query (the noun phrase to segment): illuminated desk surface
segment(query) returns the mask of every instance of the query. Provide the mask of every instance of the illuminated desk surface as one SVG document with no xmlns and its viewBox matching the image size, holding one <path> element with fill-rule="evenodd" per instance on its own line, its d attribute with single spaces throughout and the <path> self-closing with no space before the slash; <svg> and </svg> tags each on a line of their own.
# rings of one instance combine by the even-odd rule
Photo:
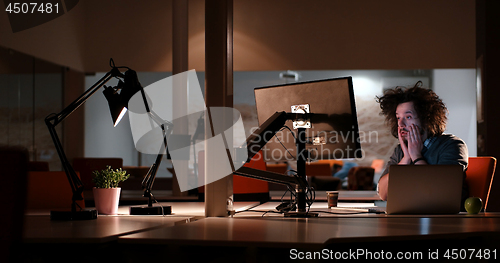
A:
<svg viewBox="0 0 500 263">
<path fill-rule="evenodd" d="M 297 219 L 271 217 L 265 218 L 207 218 L 186 224 L 156 229 L 152 231 L 145 231 L 120 237 L 119 242 L 126 243 L 190 245 L 233 246 L 295 247 L 320 248 L 332 243 L 358 242 L 401 241 L 418 239 L 419 240 L 425 239 L 465 237 L 490 235 L 495 236 L 500 233 L 500 214 L 493 217 L 482 216 L 473 218 L 465 216 L 424 218 L 414 217 L 396 217 L 350 218 L 340 217 Z"/>
<path fill-rule="evenodd" d="M 500 232 L 500 213 L 481 213 L 477 215 L 470 215 L 463 213 L 452 215 L 393 215 L 362 213 L 335 215 L 321 212 L 319 218 L 287 218 L 280 214 L 264 213 L 269 210 L 273 210 L 279 202 L 269 202 L 250 209 L 264 212 L 246 212 L 238 213 L 232 218 L 205 218 L 186 224 L 121 236 L 118 242 L 127 244 L 131 243 L 165 245 L 172 244 L 194 246 L 239 246 L 244 247 L 251 246 L 274 247 L 322 247 L 335 243 L 394 241 L 460 238 L 491 236 L 498 236 Z M 331 211 L 327 206 L 327 202 L 314 202 L 311 211 L 326 212 Z M 342 203 L 343 206 L 358 205 L 360 203 Z M 374 203 L 364 203 L 365 207 L 372 207 Z"/>
<path fill-rule="evenodd" d="M 103 243 L 116 240 L 119 236 L 162 227 L 167 227 L 185 223 L 204 217 L 204 202 L 184 202 L 174 203 L 168 202 L 160 204 L 172 206 L 172 215 L 164 216 L 133 216 L 129 215 L 129 206 L 119 207 L 118 215 L 99 215 L 97 219 L 93 220 L 58 221 L 50 220 L 49 211 L 45 210 L 36 210 L 28 211 L 25 217 L 23 242 L 28 243 L 61 243 L 65 242 L 80 243 Z M 235 202 L 234 209 L 248 209 L 259 204 L 255 202 Z"/>
<path fill-rule="evenodd" d="M 371 201 L 380 200 L 380 199 L 376 191 L 372 190 L 339 190 L 339 201 Z M 155 190 L 154 193 L 157 200 L 161 202 L 191 201 L 198 201 L 198 196 L 176 196 L 169 190 Z M 148 199 L 142 197 L 143 191 L 139 190 L 123 190 L 121 195 L 120 200 L 124 202 L 130 202 L 132 201 L 146 203 Z M 269 192 L 270 200 L 273 201 L 279 201 L 286 192 L 283 190 L 274 190 Z M 326 201 L 326 191 L 316 191 L 316 200 L 321 201 Z M 86 200 L 93 200 L 93 196 L 91 191 L 86 191 L 84 197 L 85 195 Z M 291 198 L 289 193 L 282 198 L 287 201 Z"/>
<path fill-rule="evenodd" d="M 477 215 L 469 215 L 465 213 L 450 215 L 391 215 L 367 213 L 361 213 L 334 215 L 325 212 L 331 212 L 326 202 L 314 202 L 310 210 L 320 212 L 320 216 L 316 218 L 285 218 L 282 214 L 266 213 L 266 211 L 273 210 L 280 202 L 269 202 L 249 209 L 256 212 L 244 212 L 238 213 L 232 218 L 205 218 L 186 224 L 146 231 L 120 237 L 118 242 L 131 243 L 168 244 L 205 245 L 232 245 L 249 246 L 256 245 L 276 247 L 303 246 L 324 246 L 330 243 L 343 242 L 373 242 L 379 240 L 398 240 L 427 238 L 500 234 L 500 213 L 481 213 Z M 361 205 L 358 203 L 341 203 L 340 206 Z M 361 206 L 374 207 L 373 203 L 365 203 Z"/>
<path fill-rule="evenodd" d="M 319 250 L 325 248 L 346 249 L 364 247 L 386 249 L 390 247 L 401 247 L 430 249 L 429 244 L 444 244 L 458 248 L 471 243 L 480 248 L 500 247 L 500 213 L 482 213 L 478 215 L 404 216 L 391 216 L 371 214 L 351 215 L 321 215 L 317 218 L 300 219 L 269 215 L 262 217 L 262 213 L 242 212 L 231 218 L 204 218 L 204 202 L 162 203 L 172 206 L 173 216 L 128 216 L 128 207 L 121 207 L 117 216 L 99 216 L 96 220 L 84 221 L 51 221 L 47 213 L 31 213 L 26 216 L 24 236 L 25 250 L 34 252 L 24 256 L 31 260 L 50 260 L 67 258 L 68 251 L 74 250 L 74 245 L 92 253 L 82 253 L 76 262 L 89 262 L 97 255 L 115 260 L 123 260 L 129 262 L 144 262 L 144 252 L 148 251 L 148 260 L 157 260 L 162 262 L 175 256 L 174 262 L 180 262 L 187 258 L 196 258 L 200 255 L 211 257 L 209 261 L 218 262 L 220 255 L 226 255 L 231 258 L 257 258 L 256 263 L 262 259 L 274 258 L 280 262 L 287 257 L 290 249 Z M 260 205 L 253 203 L 236 202 L 234 206 L 236 210 L 255 209 L 273 209 L 278 202 L 271 202 Z M 311 210 L 328 210 L 325 202 L 315 202 Z M 110 254 L 110 250 L 120 252 Z M 226 262 L 235 262 L 226 258 Z"/>
</svg>

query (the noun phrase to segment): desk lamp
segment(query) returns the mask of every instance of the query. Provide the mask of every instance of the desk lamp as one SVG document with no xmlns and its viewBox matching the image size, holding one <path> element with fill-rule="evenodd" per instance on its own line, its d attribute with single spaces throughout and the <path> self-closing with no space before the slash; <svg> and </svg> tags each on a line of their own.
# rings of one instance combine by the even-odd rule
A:
<svg viewBox="0 0 500 263">
<path fill-rule="evenodd" d="M 170 122 L 163 119 L 151 110 L 152 104 L 151 100 L 148 99 L 143 88 L 138 79 L 136 72 L 132 70 L 128 70 L 125 74 L 125 82 L 120 82 L 118 86 L 114 88 L 108 88 L 105 92 L 106 97 L 108 100 L 114 122 L 115 120 L 115 115 L 117 119 L 122 117 L 124 113 L 117 113 L 122 109 L 128 109 L 130 99 L 139 91 L 141 92 L 144 108 L 140 105 L 134 104 L 130 110 L 136 113 L 147 113 L 149 119 L 158 125 L 161 129 L 163 139 L 163 143 L 160 148 L 155 161 L 150 168 L 144 178 L 141 184 L 144 192 L 143 196 L 148 198 L 148 206 L 130 207 L 130 215 L 160 215 L 171 214 L 171 206 L 159 206 L 155 207 L 152 205 L 154 197 L 151 190 L 159 167 L 162 159 L 167 148 L 167 140 L 171 133 L 174 125 Z M 117 95 L 120 88 L 122 90 L 119 95 Z M 156 132 L 155 130 L 151 130 L 152 134 Z"/>
<path fill-rule="evenodd" d="M 163 140 L 163 144 L 160 148 L 157 156 L 155 161 L 144 178 L 141 184 L 144 192 L 143 196 L 148 198 L 148 206 L 130 207 L 130 215 L 164 215 L 171 214 L 171 206 L 156 206 L 156 207 L 152 205 L 154 197 L 151 191 L 156 175 L 165 151 L 167 148 L 167 139 L 170 135 L 172 131 L 173 125 L 172 123 L 162 119 L 153 111 L 151 111 L 148 105 L 147 101 L 145 101 L 146 110 L 150 118 L 157 124 L 161 127 Z M 145 98 L 144 92 L 141 87 L 141 91 L 143 94 L 143 98 Z"/>
<path fill-rule="evenodd" d="M 134 71 L 126 67 L 116 67 L 113 60 L 110 58 L 110 65 L 112 69 L 96 83 L 60 112 L 51 114 L 46 117 L 45 121 L 72 190 L 72 199 L 71 210 L 67 211 L 50 211 L 50 218 L 53 220 L 89 220 L 98 218 L 96 209 L 76 209 L 80 206 L 75 202 L 83 199 L 83 184 L 68 160 L 56 131 L 55 127 L 63 121 L 83 104 L 99 89 L 112 78 L 117 78 L 119 82 L 117 87 L 113 88 L 105 86 L 104 94 L 108 102 L 113 122 L 115 126 L 121 120 L 127 109 L 128 100 L 138 91 L 142 88 L 138 82 Z M 127 70 L 123 75 L 120 71 L 121 68 L 126 68 Z M 121 89 L 120 93 L 116 92 Z"/>
</svg>

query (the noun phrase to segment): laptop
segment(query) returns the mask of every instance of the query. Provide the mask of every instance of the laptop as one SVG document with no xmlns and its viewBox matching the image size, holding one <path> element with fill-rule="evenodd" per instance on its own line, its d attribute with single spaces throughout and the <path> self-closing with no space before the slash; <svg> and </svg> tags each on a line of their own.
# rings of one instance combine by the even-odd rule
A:
<svg viewBox="0 0 500 263">
<path fill-rule="evenodd" d="M 463 178 L 464 174 L 461 165 L 392 165 L 390 166 L 386 214 L 456 214 L 460 212 Z"/>
</svg>

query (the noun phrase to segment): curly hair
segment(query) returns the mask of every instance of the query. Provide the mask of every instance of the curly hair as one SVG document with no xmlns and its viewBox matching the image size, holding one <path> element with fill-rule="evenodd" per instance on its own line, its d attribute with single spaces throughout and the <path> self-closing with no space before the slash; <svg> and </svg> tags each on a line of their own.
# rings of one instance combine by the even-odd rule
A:
<svg viewBox="0 0 500 263">
<path fill-rule="evenodd" d="M 443 133 L 446 128 L 447 116 L 448 111 L 445 105 L 439 97 L 432 90 L 421 88 L 423 82 L 419 81 L 411 88 L 396 87 L 395 89 L 386 90 L 382 97 L 376 96 L 377 101 L 380 105 L 381 111 L 380 115 L 384 115 L 386 119 L 386 124 L 390 126 L 391 134 L 397 138 L 398 136 L 398 122 L 396 116 L 396 109 L 399 104 L 412 101 L 418 118 L 420 118 L 421 125 L 428 133 L 429 137 L 440 135 Z"/>
</svg>

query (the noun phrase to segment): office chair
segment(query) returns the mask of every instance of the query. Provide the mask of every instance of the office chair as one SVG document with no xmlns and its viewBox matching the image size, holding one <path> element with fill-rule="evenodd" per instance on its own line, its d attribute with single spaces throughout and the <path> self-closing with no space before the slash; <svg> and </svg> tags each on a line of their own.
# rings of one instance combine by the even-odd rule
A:
<svg viewBox="0 0 500 263">
<path fill-rule="evenodd" d="M 269 185 L 267 181 L 259 180 L 251 178 L 235 175 L 233 175 L 233 189 L 234 201 L 259 201 L 262 203 L 266 202 L 270 200 L 269 191 Z M 251 161 L 244 165 L 247 167 L 266 171 L 266 165 L 263 157 L 261 152 L 260 152 L 254 156 Z"/>
<path fill-rule="evenodd" d="M 348 175 L 348 190 L 373 190 L 374 186 L 373 185 L 373 181 L 375 170 L 373 167 L 365 166 L 355 166 L 350 169 Z"/>
<path fill-rule="evenodd" d="M 469 189 L 469 195 L 479 197 L 483 200 L 484 210 L 486 211 L 488 205 L 492 182 L 496 166 L 496 158 L 492 157 L 469 157 L 468 168 L 466 172 L 466 181 L 468 185 Z"/>
<path fill-rule="evenodd" d="M 26 208 L 32 210 L 61 209 L 68 209 L 71 207 L 72 199 L 72 192 L 67 179 L 66 175 L 64 171 L 28 171 L 27 195 L 26 204 Z M 85 204 L 84 200 L 78 200 L 77 203 L 81 208 L 85 208 Z M 76 175 L 80 175 L 78 171 Z"/>
<path fill-rule="evenodd" d="M 270 200 L 269 191 L 269 183 L 266 181 L 235 175 L 233 173 L 233 195 L 234 201 L 258 201 L 262 203 L 266 202 Z M 262 156 L 262 152 L 259 152 L 247 163 L 243 166 L 261 170 L 266 170 L 266 164 Z M 203 177 L 205 172 L 204 171 L 204 151 L 200 151 L 198 155 L 198 176 Z M 204 198 L 205 186 L 200 186 L 202 187 L 198 187 L 198 194 L 200 195 L 200 199 Z"/>
</svg>

